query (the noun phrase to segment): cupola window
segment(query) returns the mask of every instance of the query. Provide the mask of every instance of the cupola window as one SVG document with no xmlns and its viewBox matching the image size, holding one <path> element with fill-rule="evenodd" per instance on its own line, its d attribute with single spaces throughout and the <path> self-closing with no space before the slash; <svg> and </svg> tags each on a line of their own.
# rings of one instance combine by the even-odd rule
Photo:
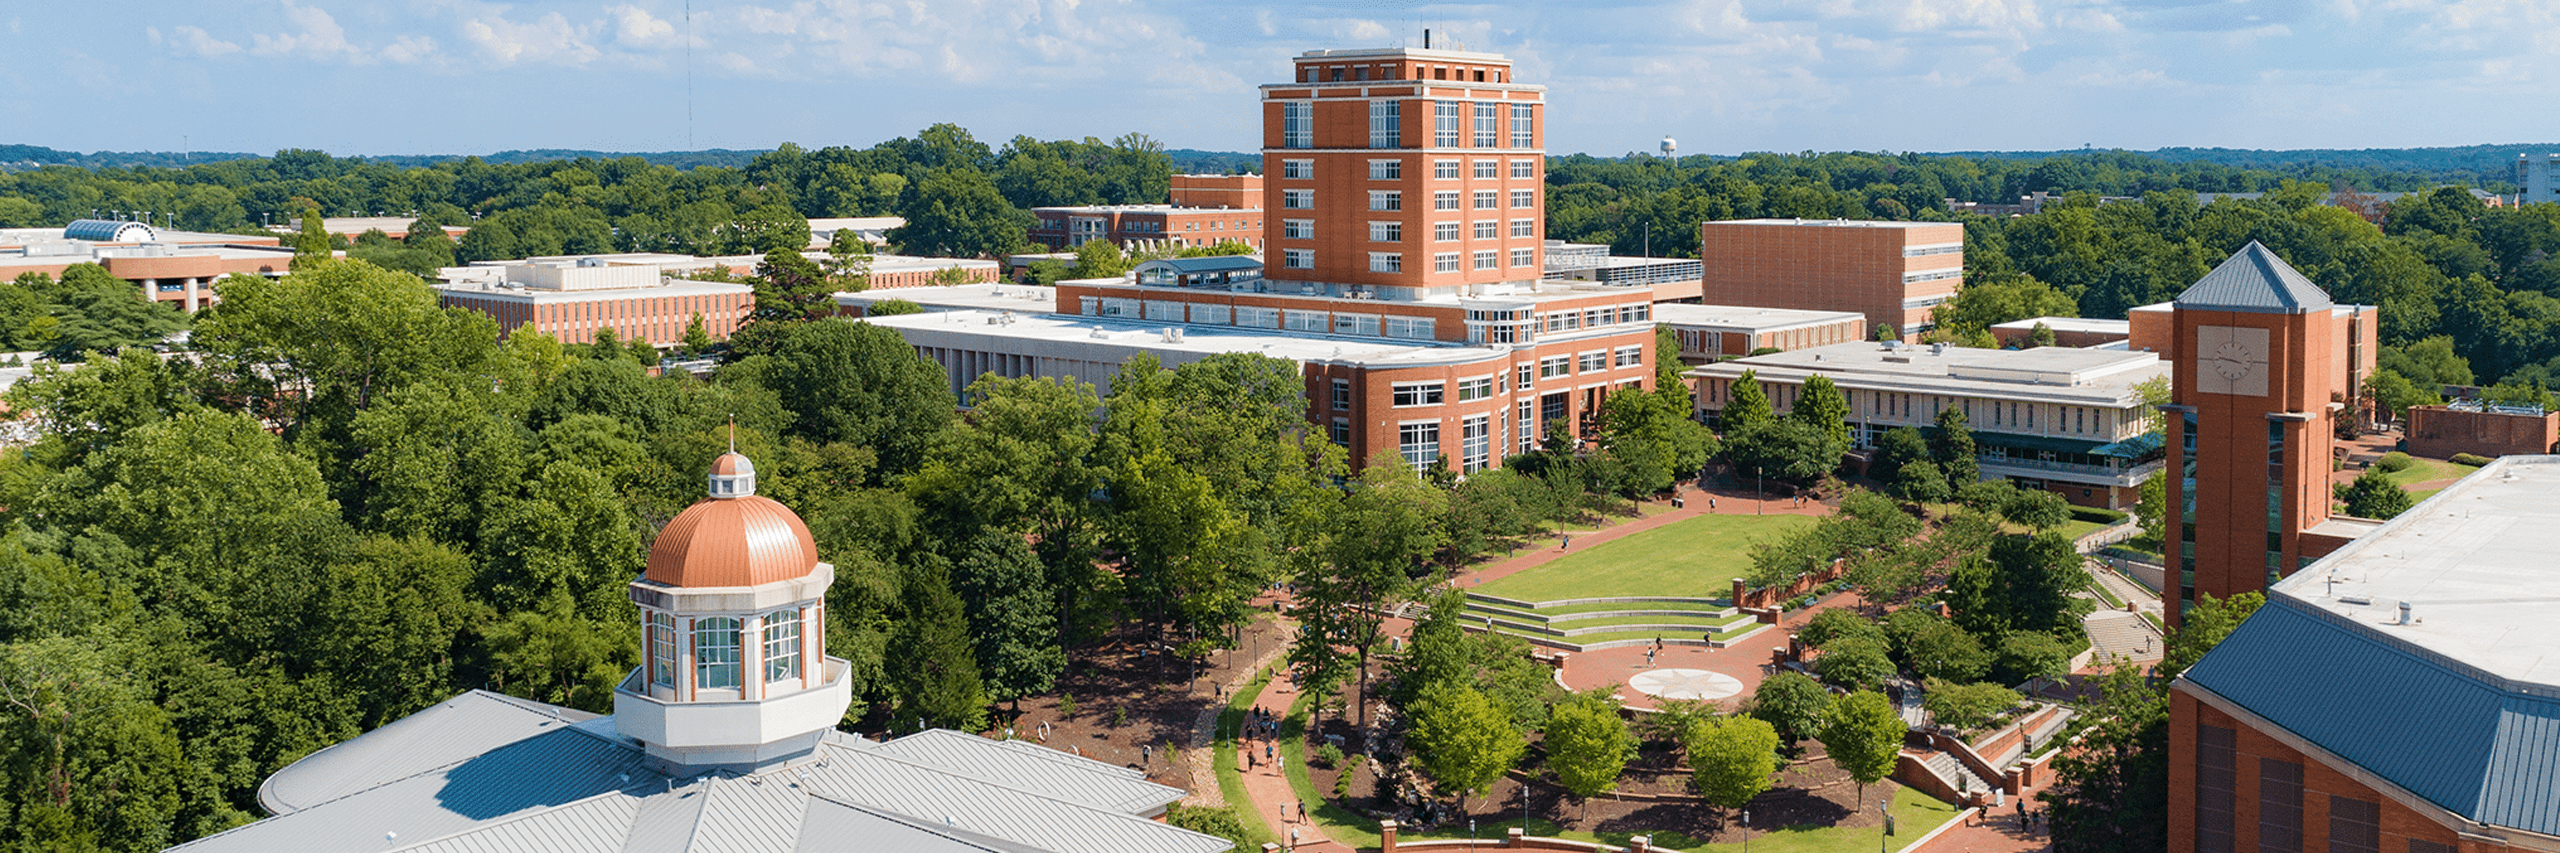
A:
<svg viewBox="0 0 2560 853">
<path fill-rule="evenodd" d="M 735 618 L 712 617 L 696 620 L 694 628 L 693 639 L 696 673 L 696 688 L 701 689 L 735 689 L 740 686 L 741 650 L 741 621 Z"/>
<path fill-rule="evenodd" d="M 671 687 L 675 685 L 676 659 L 675 620 L 671 614 L 660 612 L 649 612 L 647 627 L 650 645 L 651 679 L 653 684 Z"/>
<path fill-rule="evenodd" d="M 763 641 L 762 658 L 765 680 L 769 682 L 799 679 L 801 674 L 801 615 L 795 608 L 768 613 L 763 619 Z"/>
</svg>

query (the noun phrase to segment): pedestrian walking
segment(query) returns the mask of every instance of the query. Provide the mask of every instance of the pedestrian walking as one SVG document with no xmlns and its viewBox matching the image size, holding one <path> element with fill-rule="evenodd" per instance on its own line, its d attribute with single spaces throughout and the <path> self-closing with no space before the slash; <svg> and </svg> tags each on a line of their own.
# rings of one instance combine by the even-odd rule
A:
<svg viewBox="0 0 2560 853">
<path fill-rule="evenodd" d="M 1708 500 L 1708 506 L 1711 513 L 1715 512 L 1716 508 L 1716 500 L 1711 496 Z"/>
<path fill-rule="evenodd" d="M 1290 848 L 1293 852 L 1299 844 L 1299 830 L 1293 826 L 1290 830 Z"/>
</svg>

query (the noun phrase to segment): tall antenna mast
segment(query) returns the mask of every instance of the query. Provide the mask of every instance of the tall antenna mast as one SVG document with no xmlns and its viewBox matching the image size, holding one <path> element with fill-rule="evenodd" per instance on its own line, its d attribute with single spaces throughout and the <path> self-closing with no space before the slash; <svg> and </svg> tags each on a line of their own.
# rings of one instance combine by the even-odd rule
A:
<svg viewBox="0 0 2560 853">
<path fill-rule="evenodd" d="M 694 117 L 693 68 L 692 63 L 694 37 L 690 22 L 690 0 L 684 5 L 685 27 L 685 69 L 686 75 L 687 137 L 686 148 L 689 152 L 695 148 L 694 133 Z"/>
</svg>

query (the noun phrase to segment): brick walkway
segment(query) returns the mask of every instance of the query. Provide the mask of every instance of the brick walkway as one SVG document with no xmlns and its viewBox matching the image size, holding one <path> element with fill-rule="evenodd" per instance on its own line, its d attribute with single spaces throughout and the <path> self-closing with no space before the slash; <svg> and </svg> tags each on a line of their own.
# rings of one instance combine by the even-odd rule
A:
<svg viewBox="0 0 2560 853">
<path fill-rule="evenodd" d="M 1351 853 L 1352 848 L 1329 839 L 1315 824 L 1305 821 L 1298 808 L 1296 795 L 1278 766 L 1262 758 L 1264 746 L 1269 745 L 1286 760 L 1295 761 L 1297 757 L 1284 754 L 1291 751 L 1286 743 L 1274 744 L 1274 738 L 1250 737 L 1238 741 L 1239 754 L 1236 761 L 1248 796 L 1272 833 L 1288 850 L 1293 829 L 1298 834 L 1295 850 L 1322 853 Z M 1297 695 L 1295 687 L 1284 673 L 1275 677 L 1254 700 L 1254 705 L 1284 718 Z M 1253 753 L 1254 769 L 1246 770 L 1245 750 Z"/>
<path fill-rule="evenodd" d="M 2025 853 L 2050 849 L 2049 840 L 2041 829 L 2032 831 L 2022 830 L 2013 800 L 2012 805 L 1993 809 L 1994 814 L 1973 819 L 1971 825 L 1956 825 L 1926 843 L 1903 853 Z"/>
</svg>

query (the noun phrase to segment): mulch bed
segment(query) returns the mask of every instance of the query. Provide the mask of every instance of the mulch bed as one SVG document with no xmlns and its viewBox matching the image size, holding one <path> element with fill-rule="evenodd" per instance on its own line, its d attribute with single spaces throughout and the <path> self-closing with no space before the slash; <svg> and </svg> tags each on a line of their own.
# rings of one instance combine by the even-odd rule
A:
<svg viewBox="0 0 2560 853">
<path fill-rule="evenodd" d="M 1248 626 L 1242 649 L 1211 653 L 1196 669 L 1188 661 L 1148 653 L 1154 637 L 1135 625 L 1120 626 L 1096 642 L 1068 649 L 1069 667 L 1050 694 L 1022 699 L 1019 716 L 1008 721 L 1009 708 L 1000 706 L 992 721 L 997 737 L 1008 724 L 1019 737 L 1146 772 L 1152 781 L 1188 790 L 1192 783 L 1187 766 L 1166 753 L 1166 743 L 1187 749 L 1201 710 L 1225 704 L 1212 690 L 1235 679 L 1258 649 L 1266 652 L 1285 640 L 1267 613 L 1270 605 L 1264 603 L 1266 615 Z M 1061 702 L 1072 696 L 1074 714 L 1061 714 Z M 1045 742 L 1039 735 L 1039 724 L 1051 724 Z"/>
</svg>

